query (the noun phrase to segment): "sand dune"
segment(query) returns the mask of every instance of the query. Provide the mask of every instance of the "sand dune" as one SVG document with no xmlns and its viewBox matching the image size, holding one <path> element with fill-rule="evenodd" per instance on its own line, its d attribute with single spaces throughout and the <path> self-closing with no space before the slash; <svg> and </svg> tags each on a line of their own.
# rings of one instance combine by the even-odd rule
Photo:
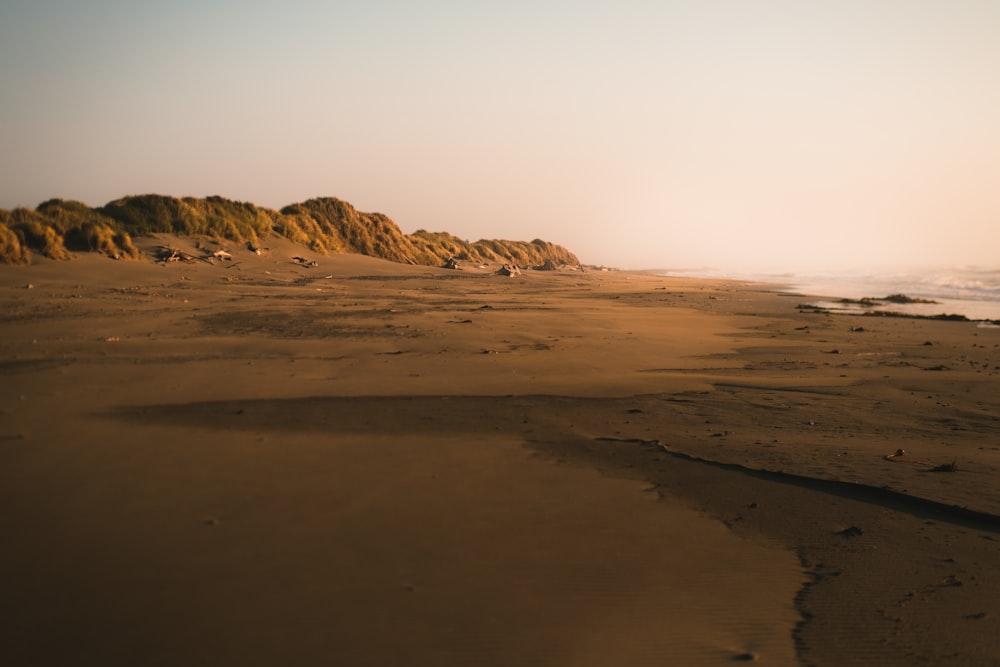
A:
<svg viewBox="0 0 1000 667">
<path fill-rule="evenodd" d="M 796 309 L 805 299 L 776 287 L 612 272 L 547 271 L 502 278 L 490 267 L 458 271 L 390 263 L 358 255 L 303 255 L 302 247 L 276 239 L 265 256 L 238 249 L 228 262 L 117 262 L 94 255 L 0 269 L 3 334 L 0 338 L 3 565 L 13 575 L 5 597 L 16 618 L 3 629 L 0 657 L 4 664 L 351 664 L 711 665 L 754 659 L 763 664 L 991 664 L 1000 661 L 1000 493 L 996 481 L 1000 466 L 1000 331 L 965 322 L 835 316 Z M 145 239 L 186 248 L 191 239 Z M 955 472 L 933 472 L 934 466 L 953 462 Z"/>
</svg>

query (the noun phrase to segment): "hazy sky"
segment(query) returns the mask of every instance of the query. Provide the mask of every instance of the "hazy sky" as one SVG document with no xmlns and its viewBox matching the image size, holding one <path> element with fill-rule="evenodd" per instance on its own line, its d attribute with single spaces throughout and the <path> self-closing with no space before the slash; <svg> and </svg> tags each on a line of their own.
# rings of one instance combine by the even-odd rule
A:
<svg viewBox="0 0 1000 667">
<path fill-rule="evenodd" d="M 0 207 L 33 206 L 53 196 L 99 205 L 125 194 L 218 195 L 276 208 L 315 196 L 338 196 L 362 210 L 386 212 L 408 233 L 423 228 L 469 238 L 547 239 L 568 246 L 585 261 L 629 267 L 700 267 L 770 270 L 934 263 L 1000 265 L 1000 3 L 996 0 L 772 0 L 459 1 L 181 0 L 152 3 L 118 0 L 4 0 L 0 5 Z"/>
</svg>

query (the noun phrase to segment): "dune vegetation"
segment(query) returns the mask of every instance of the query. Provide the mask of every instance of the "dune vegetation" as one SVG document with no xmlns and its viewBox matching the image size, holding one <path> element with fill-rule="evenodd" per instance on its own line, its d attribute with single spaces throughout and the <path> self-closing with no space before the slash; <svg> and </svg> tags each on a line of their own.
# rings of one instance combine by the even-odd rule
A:
<svg viewBox="0 0 1000 667">
<path fill-rule="evenodd" d="M 279 211 L 219 197 L 183 198 L 152 194 L 120 198 L 96 209 L 77 201 L 51 199 L 33 209 L 0 210 L 0 263 L 29 263 L 33 253 L 52 259 L 69 259 L 74 252 L 98 252 L 117 259 L 138 259 L 141 255 L 133 244 L 133 237 L 162 234 L 212 238 L 224 241 L 258 244 L 272 235 L 282 236 L 319 254 L 354 253 L 410 264 L 439 265 L 452 259 L 475 263 L 504 262 L 521 265 L 576 265 L 580 262 L 567 248 L 537 239 L 532 241 L 482 240 L 470 242 L 447 233 L 419 230 L 408 236 L 385 214 L 358 212 L 351 204 L 335 198 L 317 198 L 284 207 Z"/>
</svg>

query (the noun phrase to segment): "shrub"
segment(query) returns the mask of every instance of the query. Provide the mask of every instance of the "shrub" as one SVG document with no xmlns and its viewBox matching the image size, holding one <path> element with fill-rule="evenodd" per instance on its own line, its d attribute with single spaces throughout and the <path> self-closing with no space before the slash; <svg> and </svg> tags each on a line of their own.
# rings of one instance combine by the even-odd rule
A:
<svg viewBox="0 0 1000 667">
<path fill-rule="evenodd" d="M 87 222 L 82 225 L 68 231 L 65 238 L 66 245 L 73 250 L 99 252 L 115 259 L 134 259 L 138 257 L 138 252 L 132 243 L 130 236 L 126 232 L 117 231 L 107 224 L 99 222 Z"/>
<path fill-rule="evenodd" d="M 52 259 L 68 259 L 70 255 L 63 242 L 62 236 L 58 232 L 44 217 L 33 211 L 19 207 L 10 212 L 7 225 L 17 236 L 21 245 Z"/>
<path fill-rule="evenodd" d="M 23 264 L 29 262 L 29 257 L 27 249 L 22 244 L 17 234 L 4 222 L 0 222 L 0 263 L 13 264 Z"/>
<path fill-rule="evenodd" d="M 536 265 L 550 261 L 556 264 L 578 264 L 578 259 L 566 249 L 539 239 L 528 242 L 481 240 L 473 243 L 443 232 L 418 231 L 408 236 L 385 214 L 360 212 L 347 202 L 334 198 L 317 198 L 283 208 L 280 212 L 216 196 L 199 199 L 150 194 L 120 198 L 94 210 L 79 201 L 52 199 L 40 204 L 35 211 L 21 208 L 9 212 L 0 210 L 0 220 L 5 230 L 0 240 L 1 262 L 27 262 L 30 248 L 56 260 L 70 257 L 69 249 L 100 252 L 116 258 L 138 258 L 130 234 L 173 233 L 188 236 L 209 236 L 226 240 L 256 243 L 273 232 L 308 247 L 318 253 L 338 252 L 359 253 L 398 262 L 438 265 L 452 257 L 471 262 L 507 262 Z"/>
</svg>

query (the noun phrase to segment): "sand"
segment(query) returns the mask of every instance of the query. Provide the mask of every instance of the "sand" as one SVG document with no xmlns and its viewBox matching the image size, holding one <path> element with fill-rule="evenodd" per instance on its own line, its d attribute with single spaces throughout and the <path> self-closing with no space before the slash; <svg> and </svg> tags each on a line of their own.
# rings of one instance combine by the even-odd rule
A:
<svg viewBox="0 0 1000 667">
<path fill-rule="evenodd" d="M 386 665 L 723 665 L 746 660 L 775 665 L 1000 664 L 1000 330 L 961 322 L 832 315 L 797 308 L 811 297 L 784 293 L 781 286 L 671 278 L 627 272 L 532 271 L 509 279 L 472 266 L 460 271 L 400 265 L 353 255 L 318 256 L 276 239 L 262 256 L 232 247 L 233 262 L 118 262 L 97 256 L 0 269 L 0 483 L 0 523 L 8 621 L 0 632 L 0 663 L 43 665 Z M 143 240 L 203 255 L 215 246 L 160 236 Z"/>
</svg>

